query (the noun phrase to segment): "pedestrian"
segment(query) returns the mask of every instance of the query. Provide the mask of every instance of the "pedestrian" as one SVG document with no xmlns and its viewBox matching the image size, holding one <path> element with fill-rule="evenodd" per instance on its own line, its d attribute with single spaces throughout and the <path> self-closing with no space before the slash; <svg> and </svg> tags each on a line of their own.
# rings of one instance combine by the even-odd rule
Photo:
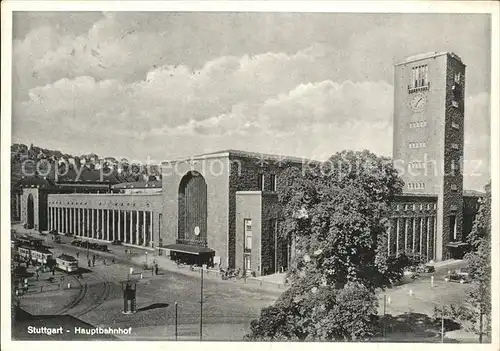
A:
<svg viewBox="0 0 500 351">
<path fill-rule="evenodd" d="M 112 264 L 116 263 L 115 262 L 115 259 L 113 257 L 112 259 Z"/>
<path fill-rule="evenodd" d="M 97 256 L 93 255 L 92 260 L 92 265 L 95 266 L 95 263 L 96 257 Z"/>
<path fill-rule="evenodd" d="M 103 265 L 106 266 L 106 261 L 107 260 L 103 259 Z"/>
<path fill-rule="evenodd" d="M 77 259 L 79 259 L 79 252 L 77 252 L 76 255 Z"/>
<path fill-rule="evenodd" d="M 91 261 L 92 260 L 88 259 L 88 267 L 91 267 Z"/>
<path fill-rule="evenodd" d="M 38 282 L 39 279 L 39 272 L 37 269 L 36 274 L 36 278 Z"/>
<path fill-rule="evenodd" d="M 55 266 L 53 266 L 52 269 L 52 274 L 54 277 L 55 273 Z"/>
<path fill-rule="evenodd" d="M 156 263 L 155 268 L 155 275 L 158 275 L 158 266 Z"/>
</svg>

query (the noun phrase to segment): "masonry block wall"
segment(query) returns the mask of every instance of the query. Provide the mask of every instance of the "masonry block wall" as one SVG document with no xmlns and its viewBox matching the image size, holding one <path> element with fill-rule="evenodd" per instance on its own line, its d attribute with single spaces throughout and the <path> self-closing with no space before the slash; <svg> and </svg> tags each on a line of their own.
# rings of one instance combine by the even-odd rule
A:
<svg viewBox="0 0 500 351">
<path fill-rule="evenodd" d="M 162 166 L 162 199 L 163 203 L 162 218 L 163 227 L 162 234 L 162 245 L 175 244 L 178 237 L 179 209 L 179 189 L 181 181 L 190 171 L 197 171 L 204 179 L 207 186 L 207 246 L 215 251 L 215 256 L 220 258 L 221 265 L 227 267 L 228 261 L 228 243 L 229 233 L 228 229 L 229 175 L 229 158 L 227 152 L 215 155 L 195 157 L 189 159 L 164 162 Z M 234 248 L 232 260 L 234 264 Z"/>
<path fill-rule="evenodd" d="M 262 198 L 262 251 L 261 255 L 262 259 L 262 274 L 270 274 L 281 271 L 284 262 L 283 261 L 282 253 L 284 240 L 280 239 L 279 232 L 279 218 L 280 206 L 278 202 L 277 194 L 273 192 L 264 192 Z"/>
<path fill-rule="evenodd" d="M 235 268 L 246 269 L 261 274 L 261 259 L 263 239 L 262 238 L 262 196 L 261 192 L 255 191 L 241 191 L 236 193 L 236 217 L 235 222 L 237 223 L 235 233 Z M 245 257 L 244 249 L 245 247 L 245 220 L 251 220 L 252 239 L 251 248 L 251 252 L 246 254 L 250 256 L 250 268 L 244 263 Z"/>
<path fill-rule="evenodd" d="M 445 120 L 444 137 L 444 159 L 445 171 L 443 179 L 442 192 L 443 219 L 442 234 L 443 259 L 450 259 L 450 252 L 445 247 L 449 242 L 461 240 L 463 231 L 463 176 L 461 165 L 463 160 L 464 136 L 464 120 L 463 115 L 464 107 L 465 81 L 465 65 L 455 56 L 447 55 L 446 80 Z M 457 75 L 459 76 L 459 82 L 456 81 Z"/>
<path fill-rule="evenodd" d="M 21 200 L 21 222 L 25 224 L 28 223 L 28 199 L 31 195 L 33 199 L 33 216 L 34 216 L 33 220 L 34 228 L 39 228 L 40 206 L 40 199 L 39 195 L 41 190 L 37 188 L 25 188 L 22 195 Z"/>
<path fill-rule="evenodd" d="M 236 192 L 241 191 L 263 191 L 262 234 L 262 259 L 267 260 L 268 254 L 269 239 L 269 220 L 278 220 L 278 215 L 275 205 L 269 205 L 272 203 L 277 203 L 277 197 L 275 194 L 275 185 L 273 179 L 279 183 L 281 173 L 286 169 L 292 166 L 302 167 L 304 161 L 297 159 L 286 158 L 275 155 L 256 154 L 232 152 L 229 155 L 231 171 L 229 177 L 229 193 L 228 214 L 229 238 L 228 242 L 229 266 L 233 268 L 237 266 L 235 261 L 236 255 Z M 259 178 L 263 175 L 263 188 L 261 188 Z M 266 267 L 271 268 L 271 265 L 266 261 Z M 271 196 L 272 201 L 268 196 Z"/>
<path fill-rule="evenodd" d="M 439 261 L 450 257 L 447 244 L 462 237 L 463 215 L 463 178 L 460 165 L 463 155 L 463 99 L 465 90 L 465 66 L 459 57 L 451 53 L 430 53 L 413 57 L 395 66 L 394 132 L 393 155 L 394 161 L 400 169 L 400 174 L 405 182 L 404 193 L 421 194 L 432 194 L 437 196 L 435 259 Z"/>
</svg>

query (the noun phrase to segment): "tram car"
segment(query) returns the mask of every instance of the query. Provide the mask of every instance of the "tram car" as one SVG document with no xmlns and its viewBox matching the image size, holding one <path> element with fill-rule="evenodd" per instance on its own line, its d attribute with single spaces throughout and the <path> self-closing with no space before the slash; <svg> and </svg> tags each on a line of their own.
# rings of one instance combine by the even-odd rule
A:
<svg viewBox="0 0 500 351">
<path fill-rule="evenodd" d="M 24 245 L 20 245 L 18 248 L 18 254 L 21 259 L 25 260 L 29 260 L 34 263 L 45 264 L 50 263 L 52 256 L 52 252 L 44 247 L 36 247 Z"/>
<path fill-rule="evenodd" d="M 43 245 L 44 240 L 27 236 L 20 236 L 16 238 L 16 242 L 20 245 L 36 247 L 44 246 Z"/>
<path fill-rule="evenodd" d="M 56 267 L 61 270 L 68 272 L 68 273 L 73 272 L 78 270 L 78 261 L 75 257 L 65 254 L 63 254 L 56 258 Z"/>
</svg>

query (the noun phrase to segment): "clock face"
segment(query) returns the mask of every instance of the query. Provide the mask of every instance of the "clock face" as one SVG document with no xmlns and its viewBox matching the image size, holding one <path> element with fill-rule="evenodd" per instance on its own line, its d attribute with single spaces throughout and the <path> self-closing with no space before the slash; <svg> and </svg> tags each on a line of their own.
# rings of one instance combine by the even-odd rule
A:
<svg viewBox="0 0 500 351">
<path fill-rule="evenodd" d="M 427 102 L 427 98 L 425 94 L 421 93 L 416 93 L 418 94 L 412 94 L 412 95 L 409 99 L 408 104 L 411 109 L 415 112 L 419 112 L 424 110 L 426 106 Z"/>
</svg>

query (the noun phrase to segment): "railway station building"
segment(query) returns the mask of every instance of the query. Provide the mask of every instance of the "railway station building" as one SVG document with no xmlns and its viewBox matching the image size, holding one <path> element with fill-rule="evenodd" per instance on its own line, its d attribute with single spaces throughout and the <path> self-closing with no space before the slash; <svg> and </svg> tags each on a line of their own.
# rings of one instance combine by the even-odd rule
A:
<svg viewBox="0 0 500 351">
<path fill-rule="evenodd" d="M 318 162 L 295 157 L 256 153 L 234 150 L 214 152 L 162 162 L 162 181 L 118 184 L 109 179 L 77 183 L 54 181 L 32 177 L 21 182 L 22 194 L 19 203 L 22 222 L 30 224 L 37 229 L 67 233 L 103 241 L 121 240 L 124 244 L 154 250 L 172 257 L 195 263 L 206 263 L 247 270 L 263 275 L 286 270 L 293 255 L 292 241 L 280 239 L 278 235 L 280 208 L 276 192 L 282 171 L 293 166 L 303 167 L 304 162 Z M 405 181 L 405 190 L 392 204 L 387 250 L 390 255 L 402 252 L 421 254 L 428 261 L 439 261 L 462 256 L 467 247 L 466 238 L 471 229 L 482 193 L 463 190 L 463 176 L 457 166 L 463 157 L 464 131 L 464 108 L 465 66 L 459 57 L 452 53 L 429 53 L 411 57 L 395 66 L 394 127 L 393 160 L 404 164 L 400 177 Z"/>
</svg>

